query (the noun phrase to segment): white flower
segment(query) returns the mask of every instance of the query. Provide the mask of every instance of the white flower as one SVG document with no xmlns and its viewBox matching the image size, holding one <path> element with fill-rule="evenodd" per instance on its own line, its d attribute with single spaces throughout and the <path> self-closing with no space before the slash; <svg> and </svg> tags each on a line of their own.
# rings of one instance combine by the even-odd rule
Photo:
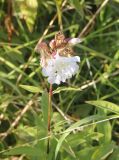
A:
<svg viewBox="0 0 119 160">
<path fill-rule="evenodd" d="M 35 51 L 40 53 L 40 64 L 42 68 L 42 71 L 43 75 L 47 77 L 50 84 L 60 84 L 61 82 L 65 82 L 66 80 L 70 78 L 78 72 L 79 66 L 77 63 L 80 62 L 80 57 L 78 56 L 73 56 L 74 51 L 73 50 L 72 46 L 76 45 L 78 43 L 82 42 L 82 39 L 78 38 L 66 38 L 62 31 L 60 31 L 56 33 L 54 39 L 51 40 L 48 45 L 46 42 L 41 42 L 39 41 L 35 48 Z"/>
<path fill-rule="evenodd" d="M 59 54 L 57 53 L 54 58 L 48 59 L 47 62 L 47 66 L 44 66 L 42 70 L 43 75 L 47 77 L 48 77 L 48 82 L 51 84 L 60 84 L 61 82 L 65 82 L 66 80 L 70 78 L 78 72 L 79 66 L 77 63 L 78 62 L 80 62 L 80 58 L 79 56 L 67 57 L 59 56 Z"/>
</svg>

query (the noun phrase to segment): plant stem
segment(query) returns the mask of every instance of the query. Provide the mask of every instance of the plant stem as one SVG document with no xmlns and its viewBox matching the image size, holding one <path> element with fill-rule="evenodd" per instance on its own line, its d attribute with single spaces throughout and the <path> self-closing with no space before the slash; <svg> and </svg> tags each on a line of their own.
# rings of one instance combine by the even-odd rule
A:
<svg viewBox="0 0 119 160">
<path fill-rule="evenodd" d="M 87 31 L 96 18 L 98 14 L 99 14 L 102 9 L 103 8 L 104 8 L 109 1 L 110 0 L 104 0 L 101 5 L 97 10 L 93 16 L 92 17 L 84 28 L 81 32 L 78 37 L 83 37 L 86 31 L 88 33 Z"/>
<path fill-rule="evenodd" d="M 48 131 L 48 136 L 47 149 L 47 153 L 49 153 L 49 144 L 50 138 L 51 126 L 50 128 L 51 124 L 51 116 L 52 102 L 51 103 L 52 95 L 52 84 L 50 84 L 49 94 L 49 98 L 48 109 L 48 129 L 47 127 Z"/>
</svg>

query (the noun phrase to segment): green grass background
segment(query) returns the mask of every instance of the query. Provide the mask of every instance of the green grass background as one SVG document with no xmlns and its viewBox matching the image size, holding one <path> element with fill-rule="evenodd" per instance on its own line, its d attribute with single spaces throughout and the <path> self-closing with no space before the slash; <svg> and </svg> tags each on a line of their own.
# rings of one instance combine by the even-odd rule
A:
<svg viewBox="0 0 119 160">
<path fill-rule="evenodd" d="M 119 0 L 109 0 L 104 8 L 103 7 L 90 26 L 82 36 L 83 42 L 74 47 L 75 52 L 81 59 L 79 71 L 76 76 L 59 86 L 53 84 L 52 111 L 51 131 L 50 144 L 50 151 L 47 155 L 47 121 L 48 99 L 48 93 L 49 85 L 46 78 L 42 76 L 40 64 L 40 54 L 33 51 L 39 39 L 49 42 L 54 36 L 56 32 L 63 28 L 63 31 L 66 37 L 78 37 L 85 27 L 95 14 L 98 9 L 105 0 L 66 0 L 68 1 L 59 0 L 0 0 L 0 160 L 119 160 L 119 73 Z"/>
</svg>

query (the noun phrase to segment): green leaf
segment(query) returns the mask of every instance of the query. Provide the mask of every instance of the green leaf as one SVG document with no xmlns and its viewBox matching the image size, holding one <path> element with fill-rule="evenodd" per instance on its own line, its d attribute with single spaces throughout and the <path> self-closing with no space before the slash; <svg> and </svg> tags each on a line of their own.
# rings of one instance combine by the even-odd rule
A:
<svg viewBox="0 0 119 160">
<path fill-rule="evenodd" d="M 11 149 L 3 154 L 6 155 L 22 155 L 23 154 L 31 156 L 39 156 L 40 152 L 39 154 L 39 148 L 32 147 L 28 146 L 22 146 L 15 148 Z"/>
<path fill-rule="evenodd" d="M 76 129 L 77 129 L 77 127 L 81 126 L 93 121 L 99 120 L 105 117 L 103 116 L 104 117 L 97 115 L 92 115 L 94 116 L 90 116 L 83 119 L 73 124 L 66 130 L 64 131 L 66 132 L 70 132 Z"/>
<path fill-rule="evenodd" d="M 20 87 L 30 92 L 35 93 L 42 93 L 43 92 L 42 88 L 34 86 L 24 85 L 19 85 Z"/>
<path fill-rule="evenodd" d="M 77 46 L 77 47 L 89 52 L 92 56 L 101 57 L 99 58 L 106 59 L 112 62 L 114 60 L 108 56 L 106 56 L 106 55 L 102 53 L 92 49 L 86 46 L 80 44 L 78 45 Z"/>
<path fill-rule="evenodd" d="M 62 144 L 65 139 L 70 133 L 71 132 L 66 132 L 68 133 L 63 134 L 63 136 L 61 136 L 61 138 L 59 140 L 55 150 L 55 160 L 56 160 L 58 153 Z"/>
<path fill-rule="evenodd" d="M 62 13 L 61 8 L 62 0 L 55 0 L 56 6 L 57 8 L 58 20 L 59 25 L 62 25 Z"/>
<path fill-rule="evenodd" d="M 95 123 L 95 124 L 97 123 L 101 123 L 111 119 L 115 119 L 119 117 L 118 115 L 114 116 L 116 115 L 105 117 L 107 116 L 103 116 L 95 115 L 93 116 L 91 116 L 83 119 L 73 124 L 67 129 L 66 129 L 64 133 L 59 140 L 57 146 L 56 145 L 55 155 L 55 159 L 56 159 L 61 146 L 63 142 L 66 138 L 73 130 L 80 129 L 84 127 L 91 126 L 89 125 L 94 125 L 94 120 L 95 121 L 98 121 L 96 122 Z M 88 123 L 91 122 L 93 123 Z"/>
<path fill-rule="evenodd" d="M 108 160 L 119 160 L 119 147 L 116 147 L 116 148 L 109 158 Z"/>
<path fill-rule="evenodd" d="M 14 5 L 15 11 L 17 14 L 21 14 L 20 15 L 25 17 L 24 19 L 27 25 L 30 32 L 34 29 L 33 28 L 37 14 L 38 2 L 37 0 L 24 0 L 20 1 L 15 1 Z"/>
<path fill-rule="evenodd" d="M 100 100 L 96 100 L 98 101 L 86 101 L 86 103 L 93 105 L 97 107 L 99 107 L 110 111 L 115 113 L 119 114 L 119 106 L 111 102 Z"/>
<path fill-rule="evenodd" d="M 107 143 L 102 145 L 101 145 L 94 153 L 91 158 L 91 160 L 105 160 L 106 158 L 107 157 L 113 152 L 115 145 L 114 143 Z"/>
<path fill-rule="evenodd" d="M 97 130 L 98 132 L 103 134 L 103 136 L 104 137 L 100 138 L 99 143 L 101 144 L 106 143 L 110 143 L 111 142 L 112 134 L 112 127 L 110 123 L 110 121 L 108 121 L 101 123 L 97 124 Z M 98 108 L 98 114 L 101 116 L 106 116 L 107 110 L 105 110 Z"/>
<path fill-rule="evenodd" d="M 2 57 L 0 57 L 0 62 L 4 63 L 5 65 L 19 73 L 22 73 L 24 75 L 26 74 L 20 69 L 12 63 L 4 58 Z"/>
<path fill-rule="evenodd" d="M 82 150 L 78 152 L 78 158 L 82 160 L 91 160 L 91 157 L 94 152 L 97 148 L 98 147 L 88 147 L 84 149 L 82 149 Z"/>
<path fill-rule="evenodd" d="M 41 104 L 42 112 L 44 120 L 45 125 L 47 126 L 48 120 L 48 107 L 49 103 L 48 105 L 49 101 L 49 97 L 48 92 L 43 92 L 42 95 Z"/>
<path fill-rule="evenodd" d="M 53 94 L 56 94 L 61 92 L 62 91 L 81 91 L 81 88 L 68 87 L 58 87 L 57 89 L 53 91 Z"/>
<path fill-rule="evenodd" d="M 119 0 L 113 0 L 118 3 L 119 3 Z"/>
<path fill-rule="evenodd" d="M 78 132 L 74 134 L 70 134 L 67 138 L 67 140 L 66 140 L 71 147 L 75 147 L 78 146 L 83 143 L 88 141 L 90 139 L 91 140 L 95 140 L 100 139 L 103 135 L 103 134 L 96 132 L 90 131 L 88 128 L 86 131 L 86 129 L 82 132 Z"/>
<path fill-rule="evenodd" d="M 104 122 L 97 125 L 98 131 L 98 132 L 103 134 L 104 135 L 100 140 L 99 142 L 103 143 L 106 142 L 104 143 L 109 143 L 111 141 L 112 135 L 112 129 L 111 125 L 109 121 Z"/>
<path fill-rule="evenodd" d="M 0 77 L 0 81 L 1 81 L 8 85 L 21 96 L 22 96 L 22 94 L 16 85 L 15 85 L 9 80 L 5 78 Z"/>
<path fill-rule="evenodd" d="M 59 151 L 62 144 L 65 139 L 71 132 L 72 131 L 78 127 L 82 125 L 90 122 L 101 118 L 101 116 L 94 115 L 96 116 L 91 116 L 83 119 L 77 122 L 72 125 L 71 124 L 71 128 L 70 126 L 69 128 L 65 130 L 65 132 L 61 137 L 58 142 L 57 146 L 56 147 L 55 154 L 55 158 L 56 160 Z"/>
<path fill-rule="evenodd" d="M 74 0 L 70 0 L 70 2 L 74 7 L 76 10 L 81 16 L 82 18 L 84 16 L 84 12 L 83 9 L 85 8 L 84 1 Z"/>
<path fill-rule="evenodd" d="M 50 151 L 48 155 L 47 156 L 47 160 L 54 160 L 55 158 L 53 157 L 55 157 L 54 153 L 56 146 L 57 142 L 55 138 L 56 137 L 51 136 L 53 137 L 50 139 Z"/>
</svg>

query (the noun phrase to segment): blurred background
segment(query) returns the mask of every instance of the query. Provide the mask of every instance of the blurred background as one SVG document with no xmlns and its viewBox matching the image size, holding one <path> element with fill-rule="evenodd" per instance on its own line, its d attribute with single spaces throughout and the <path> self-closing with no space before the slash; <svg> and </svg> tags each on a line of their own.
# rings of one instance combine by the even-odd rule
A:
<svg viewBox="0 0 119 160">
<path fill-rule="evenodd" d="M 119 0 L 111 0 L 107 1 L 101 0 L 44 0 L 0 0 L 0 140 L 0 160 L 20 160 L 24 159 L 35 160 L 40 159 L 34 150 L 33 155 L 30 154 L 33 150 L 26 148 L 8 153 L 8 150 L 32 142 L 32 146 L 38 147 L 38 145 L 42 148 L 43 144 L 35 143 L 36 137 L 39 139 L 43 137 L 42 134 L 37 134 L 37 126 L 43 134 L 44 131 L 42 124 L 42 102 L 47 101 L 47 96 L 43 97 L 41 93 L 45 90 L 48 91 L 49 85 L 46 78 L 42 76 L 40 64 L 40 55 L 33 50 L 39 40 L 48 42 L 53 39 L 56 32 L 62 29 L 66 37 L 79 37 L 83 38 L 82 43 L 78 44 L 74 47 L 75 54 L 81 57 L 80 70 L 76 76 L 59 86 L 55 85 L 53 87 L 54 92 L 53 99 L 53 112 L 52 129 L 54 133 L 59 133 L 63 131 L 74 123 L 92 115 L 113 116 L 112 112 L 119 114 L 119 109 L 115 111 L 113 105 L 119 105 Z M 73 133 L 67 140 L 71 144 L 68 144 L 69 150 L 64 149 L 68 145 L 64 143 L 59 155 L 58 160 L 80 160 L 80 158 L 87 160 L 119 160 L 119 154 L 118 150 L 119 140 L 119 123 L 118 118 L 114 120 L 105 122 L 100 125 L 95 124 L 94 126 L 87 128 L 82 132 Z M 112 102 L 110 110 L 107 103 L 100 104 L 98 100 Z M 55 138 L 54 149 L 51 151 L 56 153 L 56 143 L 60 136 Z M 106 2 L 97 15 L 96 12 L 104 2 Z M 40 158 L 44 160 L 44 151 L 40 150 L 42 156 Z M 86 104 L 86 101 L 91 101 L 94 100 L 98 103 L 94 104 L 91 102 Z M 92 20 L 91 24 L 84 30 L 88 23 L 88 22 Z M 52 155 L 50 159 L 55 160 Z M 101 104 L 103 109 L 97 108 L 101 106 Z M 78 137 L 82 138 L 78 141 Z M 91 19 L 95 16 L 94 20 Z M 7 152 L 8 154 L 2 154 Z"/>
</svg>

